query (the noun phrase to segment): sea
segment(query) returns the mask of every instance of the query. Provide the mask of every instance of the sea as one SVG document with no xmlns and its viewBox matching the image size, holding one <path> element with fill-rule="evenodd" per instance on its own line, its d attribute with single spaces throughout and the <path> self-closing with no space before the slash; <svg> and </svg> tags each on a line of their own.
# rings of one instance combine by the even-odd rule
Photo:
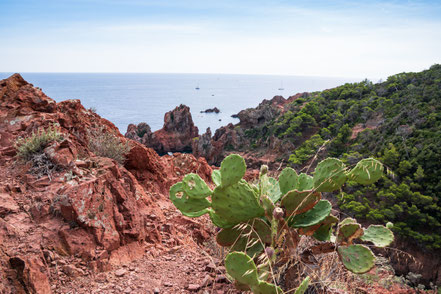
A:
<svg viewBox="0 0 441 294">
<path fill-rule="evenodd" d="M 299 76 L 211 74 L 167 74 L 145 73 L 20 73 L 25 80 L 42 89 L 44 93 L 58 102 L 69 99 L 80 99 L 85 108 L 94 108 L 98 114 L 114 123 L 119 129 L 121 133 L 125 133 L 129 124 L 137 124 L 143 121 L 150 125 L 152 131 L 162 128 L 165 113 L 182 104 L 189 106 L 195 124 L 199 129 L 199 133 L 204 133 L 209 126 L 213 133 L 216 129 L 229 123 L 238 123 L 239 119 L 230 117 L 245 108 L 255 107 L 264 99 L 270 99 L 278 94 L 286 98 L 300 92 L 312 92 L 332 88 L 348 82 L 354 82 L 359 80 L 352 78 L 342 78 Z M 201 111 L 217 106 L 221 113 L 201 113 Z M 0 80 L 8 77 L 13 73 L 0 73 Z"/>
</svg>

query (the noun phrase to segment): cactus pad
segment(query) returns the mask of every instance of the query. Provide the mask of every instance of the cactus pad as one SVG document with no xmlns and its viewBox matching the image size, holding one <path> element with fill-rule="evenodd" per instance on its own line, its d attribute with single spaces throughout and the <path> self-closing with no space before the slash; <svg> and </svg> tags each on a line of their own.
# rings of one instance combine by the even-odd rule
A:
<svg viewBox="0 0 441 294">
<path fill-rule="evenodd" d="M 258 285 L 251 288 L 253 294 L 282 294 L 284 293 L 281 288 L 273 284 L 263 281 L 259 281 L 259 283 Z"/>
<path fill-rule="evenodd" d="M 284 195 L 288 192 L 295 189 L 298 183 L 298 176 L 295 170 L 289 167 L 283 169 L 279 176 L 279 184 L 282 195 Z"/>
<path fill-rule="evenodd" d="M 332 192 L 341 188 L 344 183 L 346 179 L 345 168 L 345 164 L 339 160 L 335 158 L 327 158 L 319 163 L 316 168 L 314 174 L 313 180 L 314 184 L 314 188 L 319 192 Z"/>
<path fill-rule="evenodd" d="M 332 233 L 332 226 L 338 222 L 338 218 L 332 215 L 330 215 L 321 223 L 319 228 L 315 230 L 313 235 L 317 240 L 322 241 L 329 241 Z"/>
<path fill-rule="evenodd" d="M 368 185 L 372 184 L 382 177 L 383 173 L 384 167 L 378 160 L 371 158 L 367 158 L 358 162 L 356 166 L 347 174 L 348 179 L 352 180 L 364 185 Z"/>
<path fill-rule="evenodd" d="M 351 245 L 347 246 L 338 246 L 338 252 L 339 256 L 345 267 L 352 272 L 359 274 L 364 273 L 370 270 L 374 266 L 374 262 L 375 258 L 371 250 L 363 245 Z"/>
<path fill-rule="evenodd" d="M 260 206 L 255 192 L 249 184 L 244 181 L 241 181 L 235 184 L 226 187 L 220 186 L 216 187 L 212 196 L 212 206 L 216 214 L 222 219 L 230 225 L 230 227 L 242 222 L 245 222 L 256 217 L 264 216 L 264 209 Z"/>
<path fill-rule="evenodd" d="M 244 253 L 240 252 L 233 252 L 228 254 L 225 260 L 225 266 L 227 273 L 239 283 L 248 285 L 252 288 L 254 286 L 258 286 L 259 283 L 256 266 L 254 262 L 249 256 Z"/>
<path fill-rule="evenodd" d="M 386 227 L 379 225 L 371 225 L 366 229 L 364 230 L 364 234 L 361 238 L 361 240 L 365 241 L 369 241 L 373 243 L 375 246 L 380 247 L 384 247 L 388 246 L 393 242 L 394 238 L 394 236 L 391 230 L 390 230 Z"/>
<path fill-rule="evenodd" d="M 248 223 L 253 224 L 252 231 L 251 229 L 251 225 L 244 224 L 244 229 L 234 228 L 227 228 L 223 229 L 217 234 L 216 239 L 217 243 L 221 246 L 232 246 L 238 239 L 241 234 L 243 238 L 248 239 L 248 234 L 251 239 L 257 240 L 257 239 L 261 240 L 265 244 L 271 244 L 271 229 L 262 219 L 257 218 L 252 221 Z"/>
<path fill-rule="evenodd" d="M 176 207 L 180 210 L 183 215 L 190 217 L 198 217 L 204 214 L 209 212 L 208 208 L 212 205 L 206 198 L 194 198 L 189 196 L 184 190 L 184 185 L 181 181 L 170 188 L 170 199 Z"/>
<path fill-rule="evenodd" d="M 260 181 L 261 191 L 261 195 L 266 195 L 271 199 L 272 203 L 274 203 L 278 201 L 282 195 L 281 191 L 280 190 L 279 184 L 275 178 L 269 177 L 265 174 L 266 175 L 261 176 Z"/>
<path fill-rule="evenodd" d="M 354 239 L 358 238 L 363 235 L 363 229 L 362 229 L 360 224 L 354 223 L 345 223 L 347 224 L 340 225 L 339 228 L 337 236 L 337 242 L 340 244 L 346 245 L 351 244 Z"/>
<path fill-rule="evenodd" d="M 212 194 L 212 192 L 205 182 L 199 175 L 192 173 L 190 173 L 185 176 L 182 181 L 183 186 L 182 187 L 184 191 L 189 197 L 196 198 L 205 198 Z"/>
<path fill-rule="evenodd" d="M 313 208 L 302 214 L 298 215 L 289 219 L 288 222 L 291 227 L 298 228 L 302 228 L 316 225 L 326 219 L 330 214 L 332 207 L 331 203 L 327 200 L 320 200 Z"/>
<path fill-rule="evenodd" d="M 216 186 L 219 186 L 221 183 L 221 175 L 220 170 L 213 170 L 212 173 L 211 177 L 213 182 Z"/>
<path fill-rule="evenodd" d="M 301 173 L 298 178 L 298 183 L 296 188 L 298 191 L 302 191 L 309 190 L 313 189 L 314 184 L 313 183 L 313 179 L 311 176 L 304 173 Z"/>
<path fill-rule="evenodd" d="M 291 190 L 282 198 L 281 205 L 283 207 L 286 209 L 286 216 L 292 216 L 297 215 L 305 212 L 313 208 L 317 204 L 321 197 L 320 193 L 309 190 L 303 191 Z"/>
<path fill-rule="evenodd" d="M 220 170 L 221 176 L 221 186 L 225 188 L 234 184 L 240 181 L 245 174 L 246 170 L 246 165 L 244 159 L 240 156 L 236 154 L 231 154 L 222 161 Z"/>
<path fill-rule="evenodd" d="M 296 290 L 294 294 L 304 294 L 306 291 L 308 287 L 310 279 L 309 275 L 308 277 L 305 278 L 300 285 Z"/>
</svg>

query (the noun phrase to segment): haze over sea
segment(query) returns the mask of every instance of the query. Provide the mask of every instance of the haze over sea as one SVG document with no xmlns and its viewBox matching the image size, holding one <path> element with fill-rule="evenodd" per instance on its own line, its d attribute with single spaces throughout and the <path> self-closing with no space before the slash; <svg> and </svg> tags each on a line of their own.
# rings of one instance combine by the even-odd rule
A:
<svg viewBox="0 0 441 294">
<path fill-rule="evenodd" d="M 253 75 L 206 74 L 169 74 L 129 73 L 22 73 L 23 78 L 37 87 L 41 87 L 44 93 L 58 102 L 69 99 L 79 99 L 86 108 L 95 108 L 98 114 L 114 123 L 124 135 L 129 123 L 147 122 L 153 131 L 162 128 L 163 124 L 164 114 L 182 103 L 189 106 L 195 123 L 198 127 L 200 133 L 204 133 L 208 126 L 214 132 L 218 128 L 231 122 L 236 124 L 239 120 L 230 116 L 246 108 L 255 107 L 264 99 L 270 99 L 276 95 L 281 95 L 286 98 L 297 93 L 322 90 L 334 87 L 349 82 L 357 81 L 359 79 L 295 76 Z M 215 107 L 219 108 L 221 112 L 217 114 L 213 113 L 200 113 L 200 111 Z M 0 80 L 8 77 L 13 73 L 0 73 Z"/>
</svg>

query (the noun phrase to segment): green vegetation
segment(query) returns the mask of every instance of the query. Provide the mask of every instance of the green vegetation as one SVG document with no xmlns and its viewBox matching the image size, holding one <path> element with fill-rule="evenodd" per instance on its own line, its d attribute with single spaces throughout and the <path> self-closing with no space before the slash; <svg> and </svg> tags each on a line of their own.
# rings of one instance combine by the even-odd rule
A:
<svg viewBox="0 0 441 294">
<path fill-rule="evenodd" d="M 394 231 L 403 236 L 415 241 L 421 246 L 441 250 L 441 65 L 434 65 L 428 70 L 417 73 L 402 73 L 389 77 L 386 81 L 375 84 L 367 80 L 358 83 L 346 84 L 336 88 L 304 95 L 288 106 L 289 111 L 255 131 L 255 140 L 273 135 L 285 140 L 289 140 L 297 146 L 289 161 L 296 168 L 303 166 L 316 154 L 324 140 L 329 140 L 323 153 L 340 159 L 348 165 L 352 165 L 365 157 L 375 157 L 385 164 L 388 169 L 388 176 L 383 176 L 377 186 L 360 187 L 358 183 L 349 183 L 338 196 L 340 208 L 353 216 L 372 222 L 382 223 L 389 221 L 394 222 Z M 355 126 L 360 132 L 355 138 L 351 139 L 352 130 Z"/>
<path fill-rule="evenodd" d="M 88 131 L 89 144 L 88 145 L 89 149 L 97 156 L 106 157 L 113 159 L 122 165 L 126 159 L 126 155 L 130 151 L 130 147 L 128 142 L 122 142 L 116 133 L 111 132 L 107 131 L 103 126 L 98 128 L 93 128 Z"/>
<path fill-rule="evenodd" d="M 24 138 L 18 138 L 15 143 L 15 145 L 17 152 L 17 156 L 20 160 L 27 161 L 31 160 L 36 154 L 40 153 L 51 143 L 55 141 L 60 141 L 63 139 L 62 135 L 59 131 L 56 126 L 52 125 L 45 129 L 40 129 L 36 132 L 32 132 L 31 136 Z"/>
<path fill-rule="evenodd" d="M 328 200 L 322 199 L 322 192 L 331 192 L 339 190 L 349 180 L 365 185 L 373 185 L 383 174 L 383 164 L 372 158 L 362 160 L 351 170 L 340 159 L 328 158 L 318 164 L 312 176 L 304 173 L 299 175 L 291 168 L 285 168 L 277 179 L 268 176 L 268 166 L 262 166 L 258 181 L 254 183 L 248 183 L 243 178 L 246 172 L 245 160 L 240 156 L 233 153 L 224 159 L 219 170 L 213 171 L 212 180 L 215 185 L 214 191 L 196 174 L 188 174 L 178 183 L 170 187 L 170 199 L 183 215 L 190 217 L 198 217 L 208 213 L 214 225 L 221 228 L 216 237 L 216 242 L 221 246 L 230 248 L 224 262 L 227 272 L 237 288 L 244 291 L 250 290 L 254 293 L 284 294 L 278 280 L 283 274 L 284 265 L 293 260 L 302 260 L 315 255 L 337 252 L 340 260 L 347 269 L 355 273 L 365 273 L 374 266 L 375 256 L 366 245 L 353 244 L 354 240 L 369 242 L 383 248 L 393 242 L 393 234 L 387 227 L 377 225 L 364 229 L 353 218 L 347 218 L 340 222 L 337 217 L 331 215 L 332 205 Z M 294 293 L 302 294 L 308 289 L 309 277 L 305 278 Z M 298 246 L 303 238 L 311 239 L 306 248 Z M 302 268 L 303 262 L 296 265 Z M 304 271 L 299 267 L 299 273 Z"/>
</svg>

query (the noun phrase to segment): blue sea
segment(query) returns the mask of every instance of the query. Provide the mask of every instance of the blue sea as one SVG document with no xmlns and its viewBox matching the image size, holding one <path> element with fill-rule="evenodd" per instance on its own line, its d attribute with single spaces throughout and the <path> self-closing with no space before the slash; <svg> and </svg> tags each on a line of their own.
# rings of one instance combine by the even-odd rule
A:
<svg viewBox="0 0 441 294">
<path fill-rule="evenodd" d="M 286 98 L 299 92 L 323 90 L 357 80 L 349 78 L 308 77 L 302 76 L 248 75 L 213 74 L 173 74 L 125 73 L 21 73 L 25 80 L 42 89 L 44 93 L 58 102 L 69 99 L 79 99 L 86 108 L 95 108 L 98 114 L 114 123 L 124 135 L 129 123 L 147 122 L 153 131 L 162 128 L 163 124 L 164 114 L 182 103 L 189 106 L 195 123 L 202 134 L 208 126 L 213 132 L 218 128 L 231 122 L 236 124 L 238 120 L 230 116 L 246 108 L 255 107 L 264 99 L 270 99 L 276 95 L 281 95 Z M 219 108 L 221 112 L 217 114 L 213 113 L 206 114 L 199 111 L 215 107 Z M 0 80 L 8 77 L 12 73 L 0 73 Z"/>
</svg>

